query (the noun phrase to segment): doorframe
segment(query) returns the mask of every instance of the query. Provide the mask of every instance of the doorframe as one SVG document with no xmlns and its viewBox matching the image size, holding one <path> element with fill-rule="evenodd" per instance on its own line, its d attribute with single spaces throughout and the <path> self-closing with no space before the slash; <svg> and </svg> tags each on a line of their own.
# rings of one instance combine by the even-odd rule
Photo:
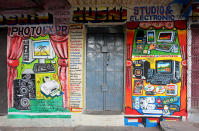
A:
<svg viewBox="0 0 199 131">
<path fill-rule="evenodd" d="M 7 83 L 7 39 L 8 28 L 6 27 L 2 27 L 0 28 L 2 32 L 5 32 L 5 36 L 4 35 L 0 36 L 1 37 L 6 37 L 7 38 L 2 38 L 2 39 L 6 39 L 6 43 L 0 43 L 3 44 L 0 50 L 1 52 L 1 62 L 0 67 L 1 65 L 1 71 L 2 71 L 4 72 L 0 72 L 1 73 L 0 78 L 0 91 L 1 91 L 3 95 L 2 97 L 0 92 L 0 96 L 1 96 L 3 101 L 0 102 L 1 106 L 0 113 L 0 117 L 1 115 L 4 116 L 8 114 L 8 98 Z"/>
<path fill-rule="evenodd" d="M 191 74 L 192 76 L 191 72 L 192 68 L 190 67 L 192 67 L 191 58 L 191 51 L 192 35 L 191 28 L 192 22 L 189 21 L 188 23 L 187 30 L 187 63 L 189 63 L 187 66 L 187 107 L 188 119 L 190 118 L 191 110 Z"/>
<path fill-rule="evenodd" d="M 123 66 L 124 64 L 123 73 L 124 77 L 123 78 L 123 104 L 121 113 L 124 113 L 125 109 L 125 102 L 126 90 L 125 86 L 126 88 L 126 64 L 127 54 L 126 56 L 127 52 L 127 47 L 126 42 L 127 44 L 126 35 L 126 23 L 122 22 L 117 22 L 119 23 L 89 23 L 83 24 L 84 29 L 83 33 L 84 32 L 83 36 L 84 40 L 83 45 L 83 73 L 84 71 L 83 76 L 83 108 L 82 113 L 86 114 L 87 113 L 89 112 L 86 109 L 87 106 L 85 105 L 87 104 L 86 101 L 86 81 L 87 83 L 86 78 L 87 73 L 86 70 L 86 64 L 87 58 L 86 60 L 87 51 L 86 53 L 87 47 L 86 49 L 87 39 L 87 31 L 88 33 L 87 28 L 90 27 L 104 27 L 119 26 L 123 26 L 123 33 L 124 39 L 123 37 L 124 51 L 124 57 Z"/>
</svg>

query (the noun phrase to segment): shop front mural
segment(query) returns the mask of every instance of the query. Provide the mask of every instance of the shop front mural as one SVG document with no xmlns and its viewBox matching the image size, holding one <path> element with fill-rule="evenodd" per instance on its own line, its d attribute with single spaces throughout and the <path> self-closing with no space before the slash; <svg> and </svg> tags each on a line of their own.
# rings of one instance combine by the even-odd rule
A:
<svg viewBox="0 0 199 131">
<path fill-rule="evenodd" d="M 186 119 L 187 114 L 186 105 L 186 87 L 187 89 L 186 80 L 186 67 L 186 25 L 186 21 L 182 21 L 177 21 L 153 22 L 131 22 L 127 23 L 127 58 L 126 79 L 127 77 L 126 85 L 125 120 L 125 125 L 140 126 L 150 127 L 157 126 L 160 121 L 174 120 L 176 121 Z"/>
<path fill-rule="evenodd" d="M 69 50 L 68 52 L 69 40 L 68 28 L 64 27 L 65 30 L 63 31 L 61 26 L 59 26 L 59 31 L 53 27 L 49 34 L 45 33 L 41 34 L 42 31 L 40 30 L 40 34 L 35 33 L 29 33 L 29 35 L 24 35 L 21 33 L 19 33 L 15 30 L 21 31 L 23 27 L 10 27 L 9 32 L 7 38 L 8 42 L 7 51 L 8 75 L 8 113 L 8 118 L 69 118 L 71 117 L 69 109 L 69 99 L 68 68 L 68 58 Z M 32 27 L 26 28 L 34 32 L 33 29 L 40 28 L 38 29 L 45 29 L 37 27 Z"/>
</svg>

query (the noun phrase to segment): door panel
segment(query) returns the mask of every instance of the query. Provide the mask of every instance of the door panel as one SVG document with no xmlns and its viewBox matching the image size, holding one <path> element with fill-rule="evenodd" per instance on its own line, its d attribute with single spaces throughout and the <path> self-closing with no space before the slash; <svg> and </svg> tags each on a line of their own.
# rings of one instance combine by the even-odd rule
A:
<svg viewBox="0 0 199 131">
<path fill-rule="evenodd" d="M 92 88 L 87 88 L 86 93 L 87 93 L 86 98 L 86 103 L 87 109 L 94 111 L 99 111 L 103 110 L 103 94 L 98 92 L 101 92 L 101 88 L 100 87 L 101 83 L 103 83 L 103 72 L 95 71 L 97 72 L 87 72 L 88 75 L 89 73 L 89 77 L 87 77 L 87 81 L 91 81 L 89 82 L 87 82 L 87 87 L 91 87 Z"/>
<path fill-rule="evenodd" d="M 87 52 L 86 73 L 86 106 L 86 110 L 89 111 L 122 111 L 123 97 L 123 68 L 124 55 L 123 57 L 124 51 L 123 38 L 123 34 L 115 34 L 117 33 L 107 34 L 103 33 L 99 34 L 94 33 L 90 34 L 87 35 Z"/>
<path fill-rule="evenodd" d="M 86 94 L 86 103 L 87 109 L 94 111 L 99 111 L 103 110 L 103 94 L 98 92 L 101 92 L 101 85 L 103 82 L 103 54 L 101 54 L 100 49 L 101 45 L 103 44 L 102 39 L 103 36 L 101 35 L 88 35 L 87 58 L 87 67 L 86 65 L 87 75 L 86 79 L 87 83 Z"/>
<path fill-rule="evenodd" d="M 116 111 L 122 111 L 123 97 L 123 89 L 120 87 L 123 87 L 123 81 L 121 81 L 123 78 L 123 72 L 109 72 L 107 73 L 108 89 L 106 93 L 106 101 L 105 106 L 106 106 L 105 110 Z M 114 81 L 114 83 L 112 82 L 110 81 Z"/>
<path fill-rule="evenodd" d="M 110 57 L 107 62 L 107 79 L 108 89 L 106 93 L 106 110 L 119 111 L 121 111 L 122 107 L 123 97 L 123 88 L 120 87 L 123 87 L 123 53 L 123 38 L 121 34 L 109 34 L 105 36 L 105 43 L 107 43 L 111 47 L 108 54 L 106 55 L 110 55 Z"/>
</svg>

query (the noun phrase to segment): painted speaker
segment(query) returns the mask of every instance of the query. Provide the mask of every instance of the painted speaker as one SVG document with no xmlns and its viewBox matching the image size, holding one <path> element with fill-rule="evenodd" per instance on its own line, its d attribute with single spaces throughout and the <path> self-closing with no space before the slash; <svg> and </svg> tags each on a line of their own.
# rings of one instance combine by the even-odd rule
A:
<svg viewBox="0 0 199 131">
<path fill-rule="evenodd" d="M 147 79 L 148 71 L 149 68 L 150 70 L 150 63 L 148 61 L 144 60 L 136 60 L 134 61 L 133 62 L 133 77 L 139 79 Z"/>
<path fill-rule="evenodd" d="M 27 86 L 29 90 L 29 95 L 30 99 L 36 98 L 36 94 L 35 83 L 35 74 L 31 73 L 23 73 L 22 75 L 22 79 L 25 83 L 25 86 Z"/>
<path fill-rule="evenodd" d="M 18 109 L 19 110 L 30 110 L 30 106 L 29 91 L 29 87 L 25 85 L 27 85 L 27 82 L 23 80 L 19 79 L 17 79 L 13 81 L 14 87 L 14 108 Z"/>
</svg>

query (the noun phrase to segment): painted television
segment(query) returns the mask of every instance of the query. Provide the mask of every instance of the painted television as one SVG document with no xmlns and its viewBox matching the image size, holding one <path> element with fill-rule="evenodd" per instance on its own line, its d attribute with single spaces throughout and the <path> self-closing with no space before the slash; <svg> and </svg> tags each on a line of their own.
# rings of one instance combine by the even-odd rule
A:
<svg viewBox="0 0 199 131">
<path fill-rule="evenodd" d="M 157 61 L 156 63 L 156 67 L 157 73 L 171 73 L 172 69 L 172 61 Z"/>
<path fill-rule="evenodd" d="M 48 59 L 53 59 L 55 56 L 55 54 L 51 44 L 50 40 L 41 40 L 37 41 L 32 41 L 33 45 L 33 58 L 37 59 L 35 58 L 41 59 L 39 58 Z"/>
<path fill-rule="evenodd" d="M 154 85 L 166 85 L 172 83 L 178 83 L 180 80 L 180 62 L 172 60 L 160 60 L 156 61 L 156 69 L 150 69 L 148 70 L 149 74 L 148 72 L 147 82 L 148 82 Z"/>
<path fill-rule="evenodd" d="M 40 40 L 38 41 L 32 41 L 32 46 L 33 50 L 32 55 L 33 53 L 33 59 L 38 59 L 39 61 L 39 63 L 35 63 L 33 69 L 34 73 L 44 73 L 55 72 L 55 68 L 52 63 L 47 63 L 46 64 L 45 59 L 51 59 L 55 58 L 55 53 L 52 47 L 50 40 Z"/>
<path fill-rule="evenodd" d="M 175 34 L 176 33 L 171 31 L 167 31 L 165 32 L 159 32 L 157 41 L 160 42 L 162 42 L 165 43 L 163 42 L 168 43 L 172 43 L 174 40 Z"/>
</svg>

